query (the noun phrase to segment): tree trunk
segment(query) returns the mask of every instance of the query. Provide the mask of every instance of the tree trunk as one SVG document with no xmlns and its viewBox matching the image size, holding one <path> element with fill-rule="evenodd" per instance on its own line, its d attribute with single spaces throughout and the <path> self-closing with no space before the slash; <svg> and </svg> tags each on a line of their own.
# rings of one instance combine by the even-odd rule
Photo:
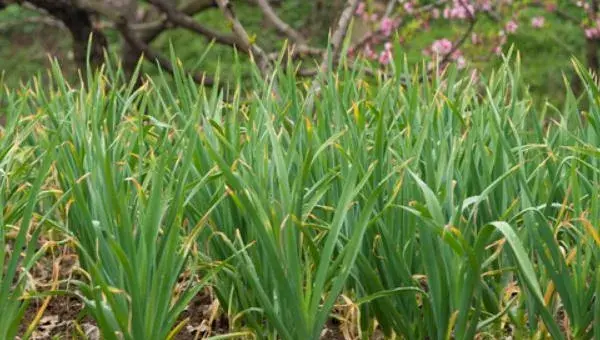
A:
<svg viewBox="0 0 600 340">
<path fill-rule="evenodd" d="M 140 51 L 128 44 L 126 40 L 122 39 L 120 55 L 121 53 L 121 61 L 123 69 L 128 77 L 131 78 L 136 67 L 142 55 Z M 111 5 L 129 25 L 133 25 L 139 21 L 138 14 L 138 0 L 111 0 Z M 138 83 L 141 83 L 141 79 L 137 79 Z"/>
<path fill-rule="evenodd" d="M 586 60 L 588 68 L 596 75 L 597 75 L 600 68 L 600 62 L 598 52 L 599 45 L 597 40 L 591 39 L 586 41 Z"/>
<path fill-rule="evenodd" d="M 73 47 L 74 59 L 80 69 L 85 69 L 87 66 L 88 42 L 91 40 L 89 60 L 91 66 L 96 67 L 100 65 L 104 62 L 104 52 L 107 47 L 107 42 L 106 38 L 102 32 L 94 27 L 89 12 L 76 6 L 70 0 L 28 0 L 28 2 L 37 7 L 44 10 L 57 19 L 63 22 L 70 32 L 73 38 Z"/>
</svg>

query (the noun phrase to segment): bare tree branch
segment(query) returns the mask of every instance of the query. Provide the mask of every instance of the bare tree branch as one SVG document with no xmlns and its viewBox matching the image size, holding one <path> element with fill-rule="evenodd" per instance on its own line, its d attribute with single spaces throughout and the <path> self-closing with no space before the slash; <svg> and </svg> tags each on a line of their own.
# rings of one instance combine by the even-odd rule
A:
<svg viewBox="0 0 600 340">
<path fill-rule="evenodd" d="M 218 8 L 217 4 L 216 4 L 215 0 L 192 0 L 185 3 L 181 6 L 180 11 L 187 15 L 191 16 L 197 13 L 199 13 L 212 8 Z"/>
<path fill-rule="evenodd" d="M 353 51 L 358 51 L 368 44 L 382 36 L 381 28 L 373 31 L 369 32 L 363 36 L 363 37 L 349 48 Z"/>
<path fill-rule="evenodd" d="M 251 39 L 247 32 L 241 23 L 237 18 L 233 9 L 233 7 L 229 0 L 216 0 L 219 7 L 228 21 L 232 25 L 232 30 L 238 39 L 239 46 L 244 50 L 250 52 L 251 56 L 257 58 L 257 62 L 260 69 L 263 74 L 269 73 L 271 69 L 271 63 L 268 56 L 264 51 L 264 50 L 254 43 L 254 38 Z"/>
<path fill-rule="evenodd" d="M 289 25 L 278 16 L 270 5 L 268 0 L 254 0 L 265 16 L 275 27 L 278 31 L 285 35 L 294 43 L 301 45 L 305 44 L 306 40 L 303 36 Z"/>
<path fill-rule="evenodd" d="M 165 30 L 172 27 L 173 24 L 166 16 L 153 22 L 149 22 L 138 24 L 130 24 L 131 29 L 139 33 L 141 38 L 147 43 L 152 41 Z M 177 10 L 187 16 L 191 17 L 206 10 L 213 8 L 218 8 L 214 0 L 191 0 L 181 5 Z"/>
<path fill-rule="evenodd" d="M 122 19 L 115 25 L 126 41 L 132 46 L 141 52 L 150 60 L 156 61 L 160 66 L 163 69 L 172 74 L 175 72 L 170 61 L 159 53 L 155 51 L 147 44 L 138 37 L 129 27 L 126 20 Z M 191 76 L 196 83 L 207 86 L 215 85 L 214 79 L 203 72 L 197 73 L 193 73 L 187 72 L 187 74 Z"/>
<path fill-rule="evenodd" d="M 340 58 L 340 54 L 343 42 L 346 36 L 352 16 L 359 4 L 359 0 L 348 0 L 346 3 L 338 21 L 336 28 L 331 37 L 329 49 L 328 53 L 326 54 L 321 63 L 319 68 L 321 72 L 326 72 L 328 69 L 328 63 L 330 58 L 334 67 L 338 64 Z"/>
<path fill-rule="evenodd" d="M 398 0 L 390 0 L 388 3 L 388 4 L 384 13 L 384 17 L 389 17 L 393 12 L 397 3 L 400 1 Z"/>
<path fill-rule="evenodd" d="M 288 51 L 292 58 L 293 59 L 303 56 L 309 55 L 318 56 L 322 55 L 324 51 L 320 48 L 312 47 L 308 45 L 305 38 L 288 24 L 279 17 L 273 9 L 268 0 L 254 0 L 265 16 L 275 27 L 280 32 L 289 38 L 291 45 Z M 280 53 L 276 52 L 270 54 L 269 57 L 272 60 L 278 57 Z"/>
<path fill-rule="evenodd" d="M 293 60 L 298 60 L 303 57 L 310 56 L 320 57 L 326 52 L 322 49 L 303 45 L 304 46 L 300 46 L 293 45 L 288 48 L 286 52 L 289 57 Z M 277 59 L 281 56 L 281 52 L 277 51 L 268 53 L 268 58 L 272 61 Z"/>
<path fill-rule="evenodd" d="M 218 43 L 226 45 L 233 46 L 236 44 L 236 40 L 234 36 L 222 34 L 222 33 L 212 30 L 198 23 L 195 19 L 181 11 L 180 11 L 174 6 L 166 0 L 149 0 L 149 2 L 161 11 L 166 14 L 168 20 L 175 25 L 188 29 Z"/>
<path fill-rule="evenodd" d="M 339 62 L 343 42 L 347 34 L 350 22 L 359 4 L 359 0 L 348 0 L 345 5 L 344 9 L 342 11 L 335 30 L 331 36 L 329 47 L 318 68 L 318 73 L 324 73 L 328 71 L 329 60 L 334 68 Z M 314 97 L 319 93 L 320 89 L 318 78 L 314 78 L 308 92 L 306 110 L 310 113 L 314 108 Z"/>
</svg>

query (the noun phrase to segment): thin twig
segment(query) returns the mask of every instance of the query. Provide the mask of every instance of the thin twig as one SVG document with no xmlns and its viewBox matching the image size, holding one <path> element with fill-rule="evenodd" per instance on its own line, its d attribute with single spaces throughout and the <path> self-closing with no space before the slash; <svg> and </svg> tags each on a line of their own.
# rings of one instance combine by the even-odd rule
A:
<svg viewBox="0 0 600 340">
<path fill-rule="evenodd" d="M 293 43 L 297 44 L 302 45 L 306 43 L 306 39 L 298 32 L 289 25 L 279 17 L 270 5 L 267 0 L 255 0 L 256 3 L 261 10 L 265 16 L 267 20 L 273 24 L 277 30 L 289 38 Z"/>
<path fill-rule="evenodd" d="M 270 73 L 272 65 L 267 54 L 251 39 L 244 27 L 238 19 L 229 0 L 216 0 L 219 7 L 230 24 L 231 24 L 233 33 L 236 35 L 239 45 L 244 51 L 249 51 L 252 57 L 257 58 L 257 63 L 263 75 Z"/>
<path fill-rule="evenodd" d="M 180 10 L 187 15 L 191 15 L 213 8 L 218 8 L 217 4 L 216 4 L 215 0 L 191 0 L 181 5 Z"/>
<path fill-rule="evenodd" d="M 337 26 L 331 37 L 329 49 L 322 61 L 319 68 L 322 73 L 326 72 L 328 69 L 329 60 L 331 59 L 334 68 L 339 62 L 342 45 L 345 38 L 346 37 L 350 22 L 358 6 L 360 0 L 348 0 L 342 12 L 338 21 Z"/>
<path fill-rule="evenodd" d="M 349 48 L 353 51 L 358 51 L 363 48 L 363 47 L 382 35 L 381 29 L 376 29 L 378 30 L 371 31 L 363 36 L 363 37 Z"/>
<path fill-rule="evenodd" d="M 394 10 L 396 5 L 400 0 L 390 0 L 388 4 L 384 13 L 384 18 L 387 17 L 391 16 Z"/>
<path fill-rule="evenodd" d="M 222 34 L 222 33 L 215 31 L 202 25 L 193 18 L 180 11 L 168 1 L 164 0 L 149 0 L 149 2 L 165 14 L 170 22 L 177 26 L 185 28 L 206 37 L 207 38 L 221 44 L 232 46 L 236 45 L 236 40 L 234 36 Z"/>
<path fill-rule="evenodd" d="M 305 38 L 276 14 L 274 10 L 267 0 L 254 0 L 265 16 L 278 31 L 288 37 L 290 41 L 290 48 L 288 52 L 293 59 L 303 56 L 310 55 L 314 55 L 318 56 L 322 55 L 324 51 L 322 49 L 314 47 L 308 45 Z M 277 57 L 280 53 L 273 53 L 268 56 L 272 60 Z"/>
<path fill-rule="evenodd" d="M 147 59 L 156 61 L 160 66 L 163 69 L 172 74 L 175 72 L 171 62 L 168 59 L 152 49 L 149 45 L 136 36 L 129 27 L 125 19 L 121 19 L 116 25 L 117 28 L 128 43 L 136 49 L 143 53 Z M 211 86 L 215 85 L 214 79 L 203 72 L 195 73 L 184 71 L 190 76 L 191 76 L 196 83 L 207 86 Z"/>
<path fill-rule="evenodd" d="M 352 45 L 350 49 L 354 51 L 357 51 L 361 49 L 366 45 L 370 43 L 374 40 L 384 37 L 382 30 L 379 28 L 369 32 L 362 37 L 359 41 Z M 438 0 L 436 2 L 421 6 L 415 9 L 411 12 L 411 16 L 415 18 L 422 14 L 430 11 L 439 7 L 443 5 L 448 1 L 445 0 Z M 393 11 L 396 3 L 398 3 L 398 0 L 391 0 L 387 7 L 385 12 L 384 17 L 389 17 Z M 399 26 L 402 27 L 403 23 Z"/>
<path fill-rule="evenodd" d="M 330 60 L 333 67 L 336 67 L 340 60 L 340 55 L 343 43 L 348 31 L 351 20 L 359 4 L 359 0 L 348 0 L 345 5 L 344 9 L 342 11 L 335 30 L 331 36 L 328 50 L 318 68 L 319 74 L 324 74 L 329 70 L 328 67 Z M 314 100 L 320 89 L 318 76 L 312 82 L 308 94 L 306 108 L 307 112 L 311 112 L 314 108 Z M 314 118 L 315 112 L 312 112 Z"/>
<path fill-rule="evenodd" d="M 172 27 L 173 24 L 166 16 L 153 22 L 131 25 L 131 28 L 139 32 L 141 38 L 147 43 L 152 41 L 165 30 Z M 212 8 L 218 8 L 214 0 L 193 0 L 185 3 L 178 7 L 178 11 L 190 17 L 192 17 L 197 14 Z"/>
</svg>

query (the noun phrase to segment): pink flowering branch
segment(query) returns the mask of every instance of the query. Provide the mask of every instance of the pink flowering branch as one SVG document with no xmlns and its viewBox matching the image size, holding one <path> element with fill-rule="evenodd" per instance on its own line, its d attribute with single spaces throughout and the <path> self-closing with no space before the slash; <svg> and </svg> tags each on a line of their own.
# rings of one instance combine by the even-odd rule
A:
<svg viewBox="0 0 600 340">
<path fill-rule="evenodd" d="M 574 8 L 558 8 L 557 2 L 536 0 L 532 1 L 444 0 L 418 7 L 417 0 L 402 2 L 390 0 L 384 12 L 382 8 L 379 25 L 362 36 L 349 50 L 350 55 L 359 55 L 368 59 L 376 60 L 379 52 L 379 64 L 386 65 L 391 58 L 390 39 L 392 31 L 413 23 L 423 29 L 428 29 L 430 20 L 443 19 L 457 21 L 464 21 L 466 28 L 456 40 L 452 41 L 445 39 L 436 40 L 424 53 L 429 56 L 436 54 L 441 65 L 454 61 L 460 69 L 467 64 L 460 49 L 469 41 L 488 51 L 479 51 L 472 60 L 481 60 L 482 56 L 489 54 L 484 60 L 488 60 L 494 55 L 500 55 L 508 37 L 518 32 L 520 12 L 528 8 L 542 8 L 548 13 L 575 24 L 582 28 L 582 34 L 586 39 L 586 53 L 587 65 L 594 71 L 600 70 L 600 6 L 600 0 L 572 0 L 571 4 L 580 8 L 579 12 Z M 476 30 L 476 23 L 481 16 L 485 16 L 494 22 L 503 24 L 498 33 L 480 34 Z M 356 14 L 368 22 L 376 21 L 379 14 L 369 12 L 365 3 L 361 3 Z M 530 28 L 541 29 L 546 27 L 546 15 L 536 15 L 528 18 Z M 394 17 L 391 16 L 398 4 L 402 4 L 403 8 L 397 11 L 398 15 Z M 437 7 L 443 7 L 442 12 Z"/>
<path fill-rule="evenodd" d="M 597 74 L 600 68 L 600 59 L 598 55 L 598 50 L 599 46 L 598 39 L 600 38 L 600 32 L 597 37 L 599 38 L 593 39 L 587 39 L 586 44 L 586 53 L 587 65 L 593 72 Z M 599 5 L 598 0 L 591 0 L 591 5 L 588 11 L 588 15 L 591 22 L 593 22 L 596 26 L 597 31 L 600 31 L 600 28 L 598 28 L 598 15 Z"/>
<path fill-rule="evenodd" d="M 452 49 L 448 53 L 444 55 L 440 62 L 442 65 L 449 61 L 453 54 L 459 50 L 462 45 L 466 42 L 469 36 L 471 36 L 477 21 L 477 17 L 472 9 L 467 6 L 463 0 L 458 0 L 461 6 L 467 11 L 469 20 L 469 25 L 463 34 L 453 45 Z"/>
</svg>

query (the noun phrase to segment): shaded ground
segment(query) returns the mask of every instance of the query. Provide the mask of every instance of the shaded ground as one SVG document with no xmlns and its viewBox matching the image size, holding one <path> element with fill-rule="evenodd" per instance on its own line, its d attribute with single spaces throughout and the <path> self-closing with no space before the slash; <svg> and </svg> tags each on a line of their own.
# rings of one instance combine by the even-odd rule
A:
<svg viewBox="0 0 600 340">
<path fill-rule="evenodd" d="M 66 75 L 73 75 L 75 72 L 72 61 L 71 43 L 69 34 L 63 28 L 42 24 L 28 24 L 24 26 L 16 26 L 0 32 L 0 72 L 4 74 L 4 85 L 11 87 L 16 87 L 22 82 L 30 81 L 32 77 L 38 74 L 44 75 L 44 70 L 50 66 L 50 60 L 53 58 L 58 59 Z"/>
<path fill-rule="evenodd" d="M 44 308 L 44 298 L 31 299 L 18 334 L 22 336 L 30 325 L 35 322 L 36 326 L 32 336 L 32 340 L 59 339 L 83 339 L 96 340 L 101 339 L 100 333 L 93 319 L 86 315 L 83 303 L 74 295 L 54 295 L 50 299 Z M 226 314 L 222 309 L 208 286 L 195 297 L 179 317 L 176 325 L 183 323 L 181 330 L 173 339 L 177 340 L 186 340 L 201 339 L 212 336 L 228 334 L 232 331 Z M 75 279 L 85 281 L 85 277 L 80 271 L 76 253 L 66 246 L 48 251 L 35 265 L 30 271 L 29 284 L 35 286 L 38 293 L 52 291 L 53 287 L 60 290 L 74 292 L 76 288 L 70 282 Z M 344 326 L 339 320 L 331 318 L 321 333 L 321 339 L 354 339 L 355 335 L 348 333 L 344 338 Z M 184 284 L 186 275 L 183 275 L 179 283 Z M 378 334 L 373 340 L 383 339 Z M 46 241 L 43 237 L 39 244 L 40 246 Z M 11 248 L 11 241 L 7 246 Z M 240 331 L 239 327 L 236 332 Z"/>
<path fill-rule="evenodd" d="M 31 339 L 52 339 L 56 337 L 63 339 L 100 339 L 100 333 L 94 321 L 82 313 L 83 305 L 76 297 L 68 296 L 56 296 L 51 299 Z M 179 322 L 188 319 L 182 330 L 174 339 L 179 340 L 191 340 L 219 334 L 226 334 L 228 330 L 228 322 L 221 314 L 216 303 L 204 292 L 193 299 L 191 303 L 179 318 Z M 33 301 L 28 308 L 20 333 L 23 334 L 28 325 L 33 321 L 42 305 L 42 301 Z"/>
</svg>

